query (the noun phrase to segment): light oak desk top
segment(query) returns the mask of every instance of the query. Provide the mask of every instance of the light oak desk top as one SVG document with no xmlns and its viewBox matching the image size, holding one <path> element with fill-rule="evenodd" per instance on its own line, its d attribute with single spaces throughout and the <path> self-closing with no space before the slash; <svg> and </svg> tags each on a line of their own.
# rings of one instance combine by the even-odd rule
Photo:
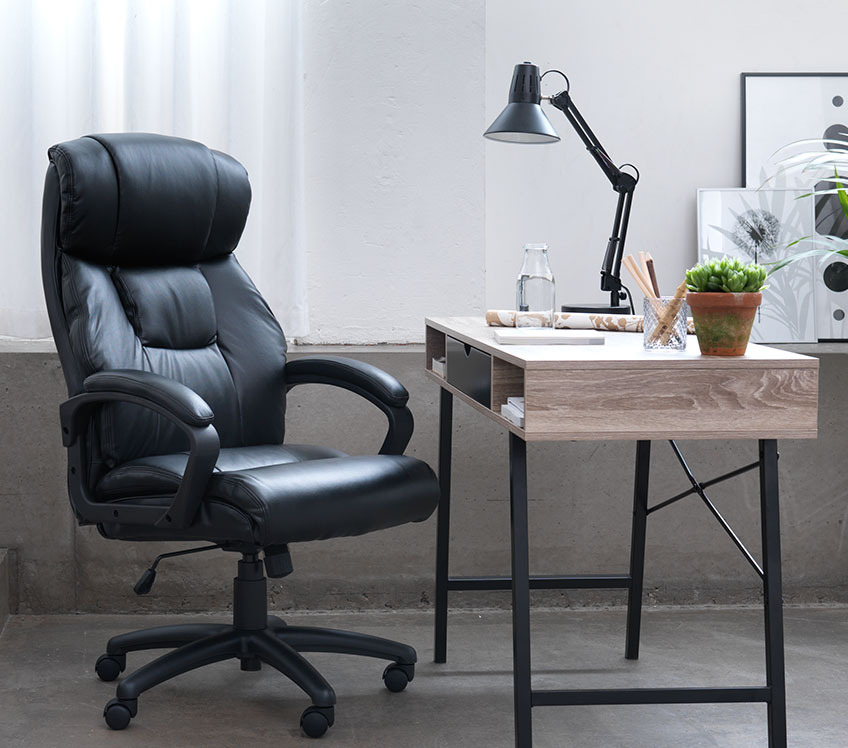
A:
<svg viewBox="0 0 848 748">
<path fill-rule="evenodd" d="M 687 350 L 678 352 L 644 351 L 642 333 L 605 332 L 605 345 L 499 345 L 482 317 L 448 317 L 426 319 L 426 373 L 446 389 L 526 441 L 627 439 L 757 439 L 816 438 L 817 430 L 819 359 L 752 343 L 743 357 L 701 356 L 695 336 L 688 336 Z M 432 357 L 445 355 L 447 336 L 491 357 L 489 408 L 452 384 L 450 364 L 445 379 L 432 371 Z M 500 407 L 510 395 L 525 397 L 525 428 L 516 427 L 500 415 Z"/>
</svg>

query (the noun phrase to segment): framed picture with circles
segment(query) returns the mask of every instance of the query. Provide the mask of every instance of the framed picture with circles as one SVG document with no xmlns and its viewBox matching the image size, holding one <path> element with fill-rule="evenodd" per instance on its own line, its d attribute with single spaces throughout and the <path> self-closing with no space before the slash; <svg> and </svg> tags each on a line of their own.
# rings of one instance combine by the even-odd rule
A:
<svg viewBox="0 0 848 748">
<path fill-rule="evenodd" d="M 809 175 L 798 171 L 779 172 L 779 160 L 788 153 L 776 153 L 783 147 L 801 140 L 829 140 L 834 142 L 825 144 L 807 143 L 801 150 L 809 151 L 848 147 L 848 73 L 741 73 L 742 117 L 742 185 L 748 188 L 809 189 L 815 185 L 825 189 L 832 186 L 826 183 L 810 184 Z M 828 258 L 816 263 L 816 332 L 818 340 L 848 340 L 848 262 Z M 836 195 L 820 195 L 815 197 L 815 233 L 848 239 L 848 221 Z"/>
</svg>

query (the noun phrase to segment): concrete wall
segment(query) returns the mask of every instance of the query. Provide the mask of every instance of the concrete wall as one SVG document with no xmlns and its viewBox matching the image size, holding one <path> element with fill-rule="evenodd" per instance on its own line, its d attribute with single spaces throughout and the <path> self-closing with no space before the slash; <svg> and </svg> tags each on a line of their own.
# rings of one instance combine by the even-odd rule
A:
<svg viewBox="0 0 848 748">
<path fill-rule="evenodd" d="M 13 605 L 10 585 L 11 571 L 11 553 L 6 549 L 0 548 L 0 634 L 2 634 L 3 629 L 8 618 L 12 610 L 17 608 Z"/>
<path fill-rule="evenodd" d="M 21 612 L 215 610 L 228 606 L 235 557 L 218 552 L 163 562 L 152 594 L 139 599 L 131 589 L 138 576 L 166 545 L 106 541 L 92 528 L 75 528 L 65 494 L 65 455 L 60 443 L 57 410 L 65 391 L 56 355 L 46 351 L 10 352 L 0 347 L 0 545 L 17 551 L 16 580 Z M 529 445 L 531 564 L 535 573 L 589 573 L 627 570 L 633 443 L 607 442 Z M 821 355 L 821 437 L 816 441 L 787 441 L 781 444 L 781 462 L 784 576 L 787 602 L 848 601 L 848 498 L 843 459 L 848 436 L 848 370 L 844 353 Z M 427 521 L 368 536 L 302 544 L 293 547 L 294 575 L 272 586 L 273 606 L 280 609 L 427 607 L 433 599 L 435 517 Z M 703 506 L 691 497 L 650 517 L 646 573 L 646 599 L 660 603 L 720 603 L 758 600 L 757 579 Z M 454 492 L 452 573 L 505 574 L 509 567 L 507 444 L 506 433 L 462 403 L 455 404 Z M 288 440 L 329 444 L 354 453 L 374 452 L 382 439 L 383 418 L 378 411 L 349 393 L 311 385 L 298 388 L 289 397 Z M 418 348 L 381 350 L 372 346 L 343 352 L 391 371 L 409 387 L 417 429 L 407 452 L 436 465 L 438 390 L 422 373 L 423 354 Z M 757 480 L 754 473 L 710 490 L 711 496 L 755 552 L 759 545 Z M 756 459 L 756 444 L 744 442 L 683 443 L 685 453 L 697 475 L 704 479 Z M 651 499 L 660 500 L 687 487 L 666 443 L 655 443 Z M 541 604 L 622 603 L 621 593 L 556 593 L 534 593 Z M 508 594 L 454 595 L 454 604 L 508 606 Z"/>
</svg>

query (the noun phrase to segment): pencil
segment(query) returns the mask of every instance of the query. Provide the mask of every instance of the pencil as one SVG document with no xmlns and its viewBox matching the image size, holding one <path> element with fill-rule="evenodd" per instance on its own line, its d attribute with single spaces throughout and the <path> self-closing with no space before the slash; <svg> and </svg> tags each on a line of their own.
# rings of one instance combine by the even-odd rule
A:
<svg viewBox="0 0 848 748">
<path fill-rule="evenodd" d="M 622 262 L 633 277 L 639 287 L 647 298 L 654 298 L 653 290 L 651 289 L 649 280 L 643 277 L 641 272 L 636 262 L 632 256 L 627 256 L 622 258 Z"/>
<path fill-rule="evenodd" d="M 655 271 L 654 262 L 652 258 L 648 254 L 648 258 L 646 261 L 647 268 L 652 287 L 656 296 L 658 297 L 661 296 Z"/>
</svg>

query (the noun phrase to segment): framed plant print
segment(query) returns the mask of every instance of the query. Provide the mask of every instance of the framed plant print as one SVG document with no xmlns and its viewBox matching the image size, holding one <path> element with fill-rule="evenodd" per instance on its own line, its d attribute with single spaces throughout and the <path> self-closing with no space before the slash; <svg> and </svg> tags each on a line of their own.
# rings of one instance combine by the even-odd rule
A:
<svg viewBox="0 0 848 748">
<path fill-rule="evenodd" d="M 798 250 L 786 246 L 797 239 L 812 234 L 814 223 L 814 204 L 801 189 L 758 190 L 738 189 L 698 189 L 698 214 L 699 262 L 727 255 L 748 262 L 768 263 L 777 261 Z M 768 289 L 763 290 L 763 301 L 754 323 L 751 341 L 765 343 L 816 342 L 816 276 L 813 257 L 791 264 L 768 277 Z"/>
</svg>

